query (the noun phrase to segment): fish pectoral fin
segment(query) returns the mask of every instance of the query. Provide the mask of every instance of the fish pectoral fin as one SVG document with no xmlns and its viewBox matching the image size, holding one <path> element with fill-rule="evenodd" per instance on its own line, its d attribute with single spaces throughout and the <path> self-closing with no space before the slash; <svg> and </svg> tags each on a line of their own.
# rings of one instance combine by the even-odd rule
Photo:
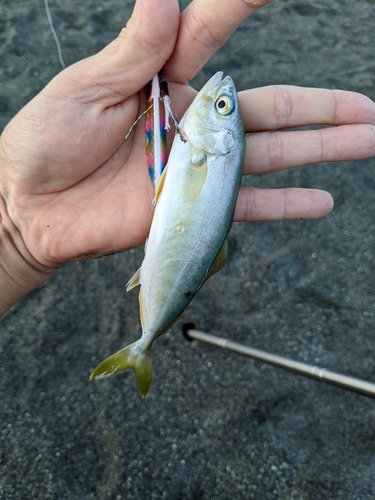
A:
<svg viewBox="0 0 375 500">
<path fill-rule="evenodd" d="M 139 268 L 128 282 L 126 286 L 126 290 L 127 292 L 141 284 L 141 268 Z"/>
<path fill-rule="evenodd" d="M 168 167 L 168 164 L 164 169 L 161 175 L 158 183 L 156 187 L 155 192 L 154 205 L 156 206 L 158 200 L 162 191 Z"/>
<path fill-rule="evenodd" d="M 211 267 L 205 276 L 200 287 L 213 275 L 225 267 L 227 259 L 228 246 L 228 242 L 226 237 L 219 250 Z"/>
<path fill-rule="evenodd" d="M 152 377 L 152 357 L 151 348 L 144 350 L 139 346 L 138 341 L 122 349 L 99 364 L 90 376 L 90 380 L 107 377 L 129 369 L 133 370 L 140 391 L 143 398 L 147 396 L 151 385 Z"/>
</svg>

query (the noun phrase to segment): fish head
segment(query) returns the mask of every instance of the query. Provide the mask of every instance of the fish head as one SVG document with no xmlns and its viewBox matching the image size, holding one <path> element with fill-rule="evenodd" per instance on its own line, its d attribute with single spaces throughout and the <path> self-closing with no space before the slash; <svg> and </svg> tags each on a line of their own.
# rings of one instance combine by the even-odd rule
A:
<svg viewBox="0 0 375 500">
<path fill-rule="evenodd" d="M 230 76 L 223 77 L 223 72 L 218 72 L 207 82 L 197 95 L 181 121 L 180 126 L 182 133 L 188 142 L 199 152 L 212 155 L 220 156 L 229 154 L 238 144 L 243 142 L 244 132 L 243 120 L 235 86 Z"/>
</svg>

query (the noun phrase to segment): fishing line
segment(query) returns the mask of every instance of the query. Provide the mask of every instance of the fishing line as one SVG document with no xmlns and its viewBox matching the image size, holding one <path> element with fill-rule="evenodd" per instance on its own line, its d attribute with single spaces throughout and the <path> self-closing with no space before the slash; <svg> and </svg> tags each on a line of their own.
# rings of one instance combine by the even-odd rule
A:
<svg viewBox="0 0 375 500">
<path fill-rule="evenodd" d="M 129 130 L 124 139 L 126 140 L 128 138 L 134 127 L 138 122 L 153 106 L 153 104 L 151 104 L 145 111 L 141 113 L 133 123 L 129 129 Z"/>
<path fill-rule="evenodd" d="M 56 31 L 55 31 L 49 7 L 48 0 L 44 0 L 45 8 L 50 28 L 56 44 L 58 56 L 60 63 L 63 69 L 67 68 L 66 67 L 64 60 L 63 60 L 61 48 L 60 44 Z"/>
<path fill-rule="evenodd" d="M 170 100 L 169 96 L 165 96 L 159 99 L 165 103 L 166 116 L 166 121 L 165 130 L 170 131 L 169 117 L 172 121 L 183 142 L 186 142 L 186 140 L 182 133 L 181 129 L 178 122 L 173 113 L 171 109 Z M 138 122 L 154 105 L 153 102 L 146 110 L 141 113 L 133 123 L 130 128 L 124 139 L 126 140 L 129 136 L 135 126 Z"/>
</svg>

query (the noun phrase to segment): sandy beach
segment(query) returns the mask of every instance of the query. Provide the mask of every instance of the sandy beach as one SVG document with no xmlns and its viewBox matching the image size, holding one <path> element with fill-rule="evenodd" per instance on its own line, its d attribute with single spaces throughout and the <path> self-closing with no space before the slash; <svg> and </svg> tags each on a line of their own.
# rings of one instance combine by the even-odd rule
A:
<svg viewBox="0 0 375 500">
<path fill-rule="evenodd" d="M 137 290 L 125 293 L 125 284 L 142 263 L 143 247 L 97 260 L 65 265 L 51 280 L 19 302 L 0 320 L 0 500 L 139 500 L 150 499 L 187 500 L 239 499 L 266 500 L 369 500 L 375 499 L 375 400 L 312 380 L 201 343 L 185 341 L 181 332 L 183 323 L 192 322 L 202 330 L 297 360 L 375 382 L 375 160 L 316 165 L 243 179 L 244 184 L 262 187 L 313 187 L 330 191 L 336 206 L 328 217 L 318 220 L 234 224 L 229 237 L 228 266 L 208 281 L 172 329 L 154 343 L 154 376 L 150 396 L 141 400 L 131 372 L 97 382 L 89 382 L 90 373 L 102 359 L 141 336 Z M 248 19 L 191 83 L 197 90 L 219 69 L 232 76 L 238 90 L 267 85 L 282 84 L 350 90 L 362 93 L 375 100 L 375 0 L 277 0 Z M 62 69 L 42 0 L 2 0 L 0 7 L 0 129 Z M 66 65 L 93 54 L 115 38 L 131 14 L 133 2 L 126 0 L 50 0 L 50 8 Z"/>
</svg>

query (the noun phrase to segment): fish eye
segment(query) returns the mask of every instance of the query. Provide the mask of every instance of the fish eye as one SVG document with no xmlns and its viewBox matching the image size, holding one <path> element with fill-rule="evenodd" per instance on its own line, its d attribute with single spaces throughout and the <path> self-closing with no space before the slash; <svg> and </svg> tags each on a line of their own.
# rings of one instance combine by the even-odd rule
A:
<svg viewBox="0 0 375 500">
<path fill-rule="evenodd" d="M 234 109 L 234 102 L 230 97 L 226 96 L 220 96 L 215 103 L 215 108 L 218 114 L 223 115 L 229 115 Z"/>
</svg>

